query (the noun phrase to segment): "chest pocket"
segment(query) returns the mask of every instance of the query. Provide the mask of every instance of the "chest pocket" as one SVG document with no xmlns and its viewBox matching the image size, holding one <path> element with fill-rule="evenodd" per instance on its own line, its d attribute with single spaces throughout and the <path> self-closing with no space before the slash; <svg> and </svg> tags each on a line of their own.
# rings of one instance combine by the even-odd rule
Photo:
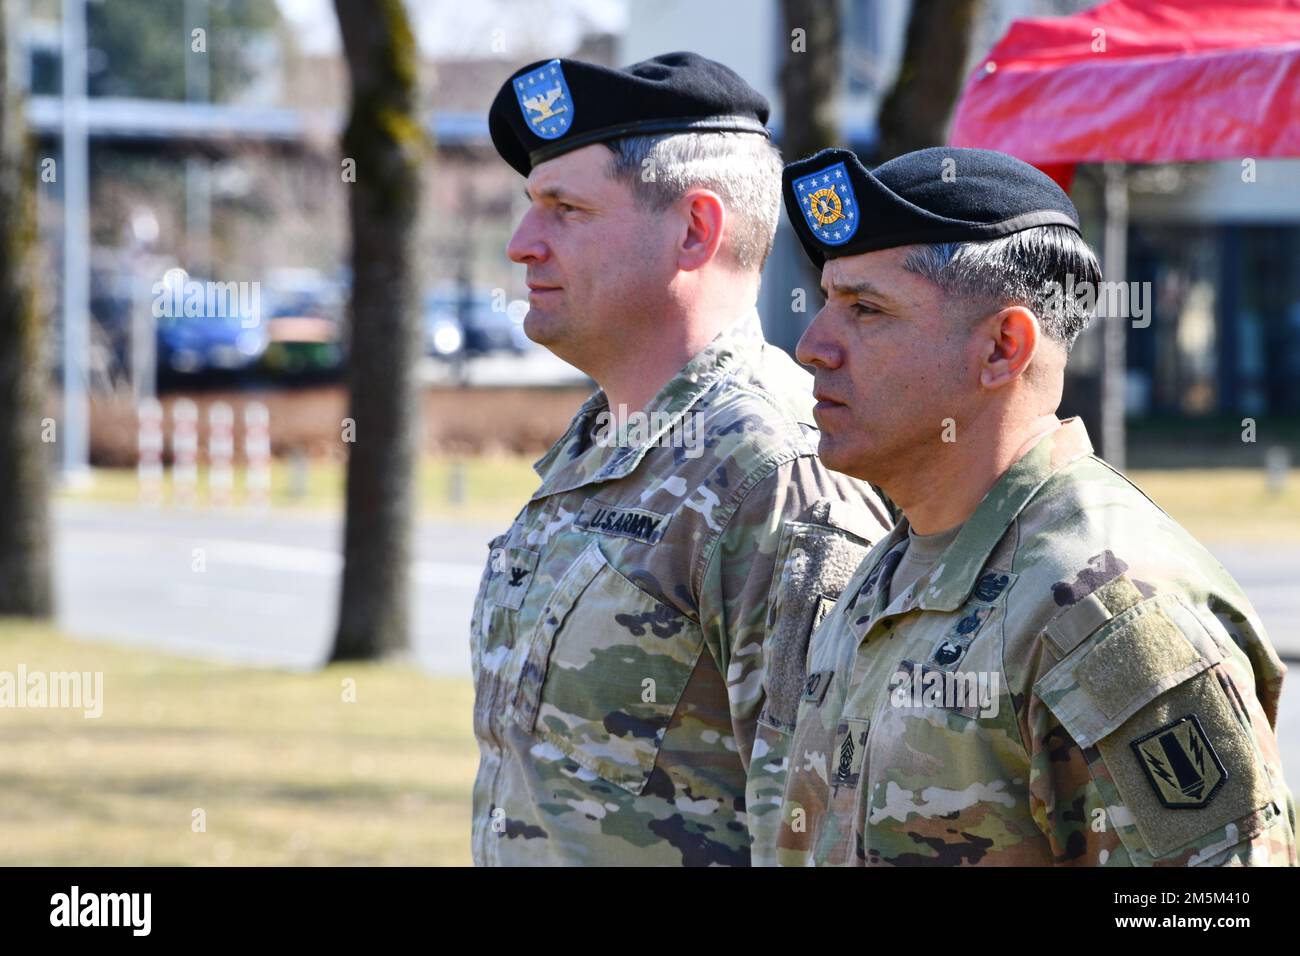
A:
<svg viewBox="0 0 1300 956">
<path fill-rule="evenodd" d="M 504 550 L 502 546 L 508 535 L 506 532 L 492 539 L 488 546 L 489 551 L 488 558 L 481 576 L 474 602 L 471 619 L 470 636 L 472 670 L 476 680 L 480 669 L 484 645 L 491 627 L 492 608 L 487 599 L 494 580 L 500 575 L 498 568 L 501 564 Z"/>
<path fill-rule="evenodd" d="M 699 625 L 640 589 L 608 563 L 597 541 L 592 541 L 558 581 L 529 638 L 513 708 L 514 719 L 536 736 L 552 744 L 578 764 L 625 790 L 640 794 L 653 768 L 667 727 L 701 651 L 704 639 Z"/>
<path fill-rule="evenodd" d="M 519 610 L 531 584 L 539 556 L 538 552 L 518 546 L 507 546 L 508 533 L 493 539 L 489 546 L 489 557 L 479 585 L 471 621 L 472 660 L 476 674 L 480 665 L 486 662 L 495 666 L 500 656 L 514 644 L 514 615 L 510 613 Z"/>
</svg>

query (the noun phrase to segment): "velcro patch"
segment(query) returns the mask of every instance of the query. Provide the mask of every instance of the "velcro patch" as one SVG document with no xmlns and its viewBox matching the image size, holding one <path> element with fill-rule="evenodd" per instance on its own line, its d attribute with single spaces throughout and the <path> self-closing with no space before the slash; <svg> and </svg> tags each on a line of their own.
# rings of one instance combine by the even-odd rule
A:
<svg viewBox="0 0 1300 956">
<path fill-rule="evenodd" d="M 1140 601 L 1143 596 L 1127 577 L 1121 574 L 1056 614 L 1043 630 L 1058 658 L 1062 658 L 1109 620 Z"/>
<path fill-rule="evenodd" d="M 1181 675 L 1201 661 L 1200 655 L 1166 613 L 1157 606 L 1146 613 L 1135 613 L 1126 625 L 1115 629 L 1081 659 L 1076 668 L 1077 678 L 1092 700 L 1110 718 L 1118 717 L 1135 698 L 1170 675 Z"/>
<path fill-rule="evenodd" d="M 1221 660 L 1223 652 L 1194 612 L 1173 593 L 1141 601 L 1104 623 L 1034 684 L 1034 693 L 1045 702 L 1081 748 L 1093 746 L 1150 701 Z"/>
<path fill-rule="evenodd" d="M 617 507 L 603 504 L 593 499 L 587 499 L 574 520 L 574 526 L 581 529 L 630 538 L 648 544 L 654 544 L 661 540 L 672 517 L 640 509 Z"/>
<path fill-rule="evenodd" d="M 790 521 L 785 523 L 775 556 L 775 565 L 768 595 L 767 633 L 764 640 L 764 686 L 767 696 L 763 719 L 777 729 L 793 731 L 800 699 L 806 699 L 805 669 L 811 636 L 852 577 L 868 547 L 852 534 L 820 524 Z"/>
<path fill-rule="evenodd" d="M 1217 669 L 1200 673 L 1157 698 L 1096 745 L 1119 794 L 1149 852 L 1157 859 L 1246 817 L 1272 801 L 1272 789 L 1256 749 L 1219 682 Z M 1254 834 L 1239 831 L 1237 838 L 1245 840 Z"/>
</svg>

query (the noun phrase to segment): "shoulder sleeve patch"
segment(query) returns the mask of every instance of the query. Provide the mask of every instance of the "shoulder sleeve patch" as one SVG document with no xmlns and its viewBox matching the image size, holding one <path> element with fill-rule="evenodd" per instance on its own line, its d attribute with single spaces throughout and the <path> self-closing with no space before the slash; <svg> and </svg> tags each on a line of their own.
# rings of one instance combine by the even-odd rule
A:
<svg viewBox="0 0 1300 956">
<path fill-rule="evenodd" d="M 793 731 L 799 703 L 806 689 L 805 670 L 810 636 L 832 607 L 869 549 L 867 544 L 856 536 L 826 525 L 788 521 L 782 531 L 768 603 L 768 616 L 764 647 L 764 686 L 767 697 L 761 719 L 778 729 L 788 732 Z"/>
<path fill-rule="evenodd" d="M 1082 631 L 1085 620 L 1102 620 L 1090 633 L 1074 641 L 1071 650 L 1034 685 L 1034 690 L 1081 748 L 1097 748 L 1088 758 L 1106 803 L 1118 803 L 1128 819 L 1115 820 L 1123 840 L 1134 850 L 1154 858 L 1165 857 L 1205 837 L 1224 834 L 1268 816 L 1256 812 L 1272 802 L 1272 788 L 1246 716 L 1238 716 L 1219 678 L 1223 650 L 1196 614 L 1177 594 L 1167 593 L 1132 604 L 1117 614 L 1107 607 L 1103 616 L 1096 603 L 1072 605 L 1068 626 Z M 1238 840 L 1253 836 L 1241 831 Z"/>
<path fill-rule="evenodd" d="M 1122 802 L 1152 856 L 1159 858 L 1245 818 L 1272 801 L 1272 788 L 1255 745 L 1232 708 L 1213 670 L 1201 673 L 1158 698 L 1096 745 Z M 1254 834 L 1242 832 L 1236 837 L 1243 840 Z"/>
</svg>

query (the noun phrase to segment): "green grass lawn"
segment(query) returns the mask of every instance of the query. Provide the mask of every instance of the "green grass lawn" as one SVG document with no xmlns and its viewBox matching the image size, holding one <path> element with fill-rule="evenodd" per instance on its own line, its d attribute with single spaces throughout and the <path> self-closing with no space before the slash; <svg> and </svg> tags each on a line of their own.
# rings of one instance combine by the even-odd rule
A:
<svg viewBox="0 0 1300 956">
<path fill-rule="evenodd" d="M 1300 470 L 1294 470 L 1281 494 L 1272 494 L 1268 490 L 1264 473 L 1256 469 L 1189 469 L 1185 470 L 1135 471 L 1128 475 L 1139 487 L 1194 535 L 1204 542 L 1234 541 L 1300 544 Z"/>
<path fill-rule="evenodd" d="M 349 865 L 465 864 L 469 863 L 470 790 L 478 756 L 471 730 L 472 690 L 467 681 L 431 678 L 404 664 L 345 664 L 305 673 L 198 662 L 147 651 L 69 640 L 48 627 L 0 619 L 0 671 L 97 671 L 103 674 L 103 716 L 89 719 L 79 710 L 0 708 L 0 864 L 145 865 Z M 355 681 L 356 702 L 342 701 L 345 680 Z M 194 832 L 195 810 L 203 810 L 206 832 Z"/>
<path fill-rule="evenodd" d="M 1251 468 L 1132 470 L 1129 476 L 1158 503 L 1203 541 L 1262 541 L 1300 543 L 1300 468 L 1294 469 L 1282 495 L 1269 494 L 1263 470 Z M 538 479 L 531 467 L 531 457 L 423 459 L 418 472 L 417 487 L 420 515 L 427 518 L 457 519 L 507 523 L 537 487 Z M 276 461 L 272 473 L 272 505 L 280 509 L 336 509 L 342 507 L 344 475 L 342 464 L 317 459 L 309 464 L 304 478 L 295 478 L 288 462 Z M 85 488 L 57 491 L 61 499 L 132 504 L 140 499 L 134 470 L 125 469 L 95 469 L 93 482 Z M 460 469 L 461 500 L 452 498 L 453 474 Z M 236 487 L 242 495 L 243 475 L 236 472 Z M 206 477 L 200 470 L 200 489 L 206 488 Z"/>
</svg>

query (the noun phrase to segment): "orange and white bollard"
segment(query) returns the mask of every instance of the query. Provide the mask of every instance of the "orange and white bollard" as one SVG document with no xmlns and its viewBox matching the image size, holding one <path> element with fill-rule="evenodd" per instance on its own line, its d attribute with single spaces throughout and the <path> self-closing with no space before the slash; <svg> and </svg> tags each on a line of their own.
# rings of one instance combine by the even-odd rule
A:
<svg viewBox="0 0 1300 956">
<path fill-rule="evenodd" d="M 208 408 L 208 484 L 210 504 L 217 507 L 229 507 L 232 502 L 234 480 L 233 473 L 234 439 L 233 435 L 234 415 L 231 405 L 223 402 L 215 402 Z"/>
<path fill-rule="evenodd" d="M 161 505 L 163 493 L 163 476 L 162 455 L 164 443 L 162 405 L 156 398 L 142 400 L 137 410 L 138 428 L 138 461 L 137 470 L 139 498 L 142 503 L 152 506 Z"/>
<path fill-rule="evenodd" d="M 197 494 L 198 410 L 194 402 L 188 399 L 178 399 L 171 405 L 173 464 L 173 497 L 175 502 L 183 506 L 193 506 L 196 502 Z"/>
<path fill-rule="evenodd" d="M 257 509 L 269 506 L 271 478 L 271 448 L 269 436 L 269 411 L 263 403 L 251 402 L 244 406 L 244 452 L 246 463 L 246 490 L 248 502 Z"/>
</svg>

